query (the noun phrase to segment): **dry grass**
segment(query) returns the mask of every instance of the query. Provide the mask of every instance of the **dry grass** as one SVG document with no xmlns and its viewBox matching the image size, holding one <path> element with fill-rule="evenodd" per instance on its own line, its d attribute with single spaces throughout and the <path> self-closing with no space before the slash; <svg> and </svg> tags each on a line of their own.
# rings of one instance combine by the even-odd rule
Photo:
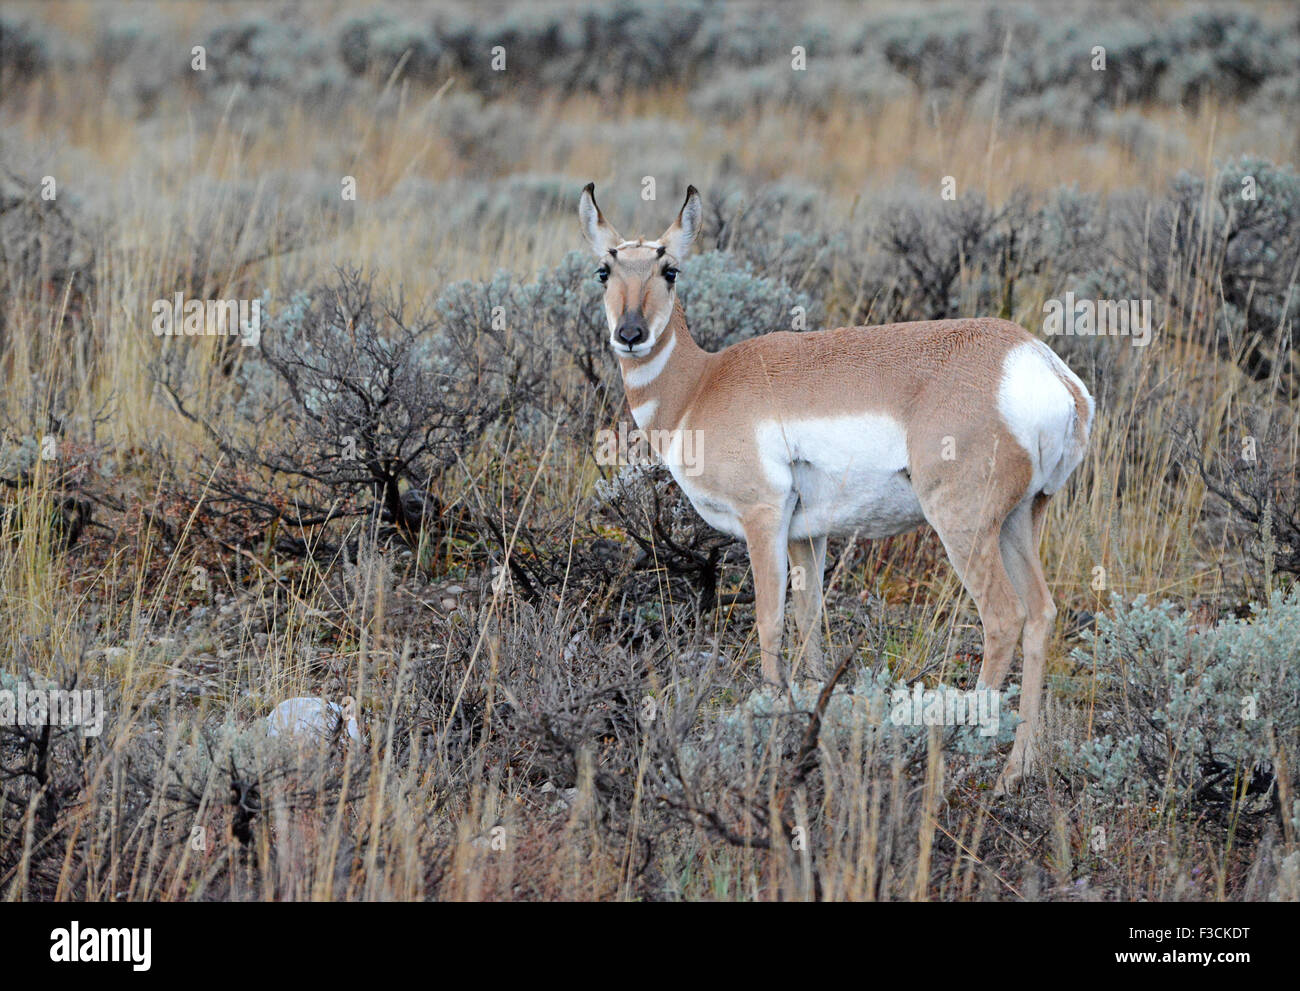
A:
<svg viewBox="0 0 1300 991">
<path fill-rule="evenodd" d="M 120 507 L 65 554 L 51 528 L 11 523 L 50 515 L 59 492 L 44 461 L 9 504 L 23 507 L 0 531 L 0 650 L 51 677 L 72 657 L 89 684 L 113 686 L 112 747 L 87 758 L 80 790 L 40 849 L 29 831 L 18 867 L 0 878 L 3 897 L 77 899 L 734 899 L 1243 898 L 1255 854 L 1185 822 L 1138 808 L 1100 809 L 1042 773 L 1024 798 L 996 806 L 981 789 L 951 791 L 942 750 L 932 745 L 915 782 L 901 764 L 846 766 L 824 796 L 817 891 L 798 853 L 730 847 L 702 826 L 664 827 L 646 781 L 647 742 L 628 774 L 633 820 L 612 825 L 592 783 L 594 751 L 574 773 L 570 800 L 540 792 L 527 753 L 507 749 L 500 710 L 521 669 L 565 663 L 557 656 L 505 659 L 507 630 L 525 608 L 452 549 L 432 578 L 409 555 L 322 564 L 284 562 L 271 553 L 221 559 L 189 530 L 165 542 L 141 511 L 206 438 L 155 390 L 148 369 L 159 342 L 148 330 L 150 302 L 186 285 L 194 296 L 282 295 L 346 261 L 424 296 L 452 278 L 485 278 L 500 268 L 531 277 L 578 242 L 569 218 L 522 219 L 503 234 L 455 227 L 421 208 L 420 184 L 484 178 L 483 163 L 447 142 L 441 119 L 458 85 L 432 90 L 397 82 L 378 103 L 356 102 L 327 117 L 297 105 L 274 122 L 199 112 L 193 93 L 168 93 L 155 116 L 137 119 L 80 79 L 56 72 L 0 103 L 7 165 L 27 176 L 57 176 L 60 198 L 90 207 L 95 291 L 86 301 L 27 307 L 6 299 L 0 408 L 12 423 L 57 404 L 116 465 L 110 488 Z M 737 171 L 754 181 L 798 180 L 824 191 L 828 216 L 849 216 L 881 190 L 934 187 L 948 174 L 994 201 L 1071 182 L 1088 192 L 1162 188 L 1179 169 L 1203 171 L 1223 155 L 1247 150 L 1284 162 L 1295 153 L 1290 135 L 1260 135 L 1230 107 L 1142 111 L 1178 141 L 1144 149 L 1042 129 L 1010 130 L 956 102 L 939 110 L 923 97 L 811 115 L 780 108 L 722 127 L 694 119 L 685 93 L 668 89 L 621 98 L 545 97 L 529 109 L 533 126 L 514 136 L 501 172 L 557 173 L 630 188 L 646 172 L 636 153 L 602 136 L 608 123 L 653 116 L 685 128 L 680 170 L 704 190 Z M 1117 341 L 1125 402 L 1099 408 L 1092 448 L 1066 493 L 1052 504 L 1043 556 L 1063 620 L 1051 648 L 1047 732 L 1055 742 L 1089 733 L 1091 674 L 1068 659 L 1067 619 L 1102 609 L 1110 593 L 1229 603 L 1239 600 L 1248 567 L 1230 535 L 1204 525 L 1205 489 L 1195 480 L 1170 483 L 1177 418 L 1189 412 L 1203 435 L 1214 435 L 1239 405 L 1267 401 L 1268 388 L 1197 348 L 1189 329 L 1170 324 L 1141 352 Z M 897 673 L 960 677 L 979 624 L 932 535 L 920 534 L 864 548 L 833 581 L 829 634 L 842 650 L 854 641 L 847 618 L 866 601 L 881 601 L 895 628 L 890 640 L 858 648 L 864 661 L 885 660 Z M 194 807 L 176 801 L 165 775 L 131 777 L 121 752 L 175 754 L 198 744 L 201 727 L 251 726 L 283 697 L 355 694 L 371 716 L 365 742 L 343 756 L 323 747 L 276 780 L 270 764 L 247 769 L 268 805 L 242 842 L 223 769 L 195 774 Z M 531 490 L 525 514 L 566 510 L 574 533 L 586 530 L 585 502 L 598 475 L 582 448 L 512 449 L 476 449 L 444 484 L 443 500 L 513 507 L 507 489 Z M 454 706 L 413 745 L 395 701 L 428 666 L 444 666 L 453 692 L 479 692 L 476 743 L 452 746 L 462 713 Z M 751 616 L 738 606 L 711 615 L 701 636 L 718 639 L 728 661 L 715 706 L 743 695 L 756 663 Z M 294 232 L 283 242 L 237 238 L 241 229 L 275 230 L 296 176 L 308 176 L 325 194 L 294 197 Z M 55 3 L 36 12 L 69 32 L 91 31 L 93 4 Z M 225 12 L 189 3 L 164 6 L 180 37 Z M 212 372 L 218 348 L 203 341 L 189 357 L 218 398 L 231 382 Z M 693 626 L 689 607 L 662 592 L 656 605 L 664 625 Z M 465 583 L 482 601 L 443 610 L 440 588 Z M 362 191 L 354 208 L 323 206 L 348 174 Z M 1104 821 L 1112 834 L 1105 858 L 1089 855 L 1090 828 Z M 229 596 L 220 602 L 190 586 L 197 565 Z M 560 629 L 576 629 L 585 603 L 559 603 Z M 652 679 L 663 693 L 680 669 L 657 659 Z M 558 124 L 586 138 L 554 145 L 548 135 Z M 254 190 L 250 204 L 222 198 L 235 183 Z M 650 204 L 638 220 L 666 221 L 663 204 Z M 204 850 L 186 842 L 193 824 L 207 830 Z M 195 623 L 192 609 L 209 601 L 213 622 Z M 656 837 L 651 864 L 643 864 L 645 836 Z M 1097 566 L 1106 569 L 1105 591 L 1092 587 Z M 1015 316 L 1032 325 L 1037 300 Z"/>
</svg>

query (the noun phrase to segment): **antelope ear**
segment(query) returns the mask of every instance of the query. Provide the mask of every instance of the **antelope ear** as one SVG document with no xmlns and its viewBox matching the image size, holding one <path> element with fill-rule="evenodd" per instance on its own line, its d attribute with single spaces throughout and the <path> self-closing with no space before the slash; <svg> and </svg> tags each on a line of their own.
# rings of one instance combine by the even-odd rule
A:
<svg viewBox="0 0 1300 991">
<path fill-rule="evenodd" d="M 598 257 L 604 257 L 610 249 L 615 248 L 622 240 L 619 234 L 604 219 L 594 199 L 594 183 L 588 183 L 581 195 L 579 207 L 579 216 L 581 227 L 590 247 Z"/>
<path fill-rule="evenodd" d="M 686 256 L 701 227 L 702 213 L 701 199 L 697 189 L 692 185 L 689 185 L 686 198 L 677 218 L 661 237 L 660 242 L 673 257 L 680 260 Z"/>
</svg>

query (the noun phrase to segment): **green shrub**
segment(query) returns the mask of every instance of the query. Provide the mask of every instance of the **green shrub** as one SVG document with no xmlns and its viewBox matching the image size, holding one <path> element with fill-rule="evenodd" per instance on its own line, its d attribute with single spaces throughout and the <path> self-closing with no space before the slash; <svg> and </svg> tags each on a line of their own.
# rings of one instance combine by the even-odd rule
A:
<svg viewBox="0 0 1300 991">
<path fill-rule="evenodd" d="M 8 84 L 20 82 L 40 74 L 47 68 L 50 60 L 49 44 L 44 36 L 36 32 L 27 22 L 0 16 L 0 81 Z"/>
<path fill-rule="evenodd" d="M 1123 261 L 1132 271 L 1146 273 L 1152 297 L 1166 298 L 1188 327 L 1204 335 L 1203 343 L 1223 357 L 1235 359 L 1252 378 L 1263 381 L 1278 371 L 1286 387 L 1294 393 L 1295 365 L 1286 347 L 1298 300 L 1294 275 L 1300 262 L 1300 176 L 1289 165 L 1277 165 L 1256 156 L 1246 156 L 1218 165 L 1210 177 L 1183 171 L 1171 181 L 1168 191 L 1144 208 L 1116 214 L 1121 224 Z M 1213 321 L 1200 318 L 1207 307 L 1214 315 Z"/>
<path fill-rule="evenodd" d="M 727 252 L 711 251 L 694 256 L 683 263 L 679 292 L 693 336 L 707 350 L 717 350 L 743 339 L 776 330 L 820 329 L 824 318 L 820 305 L 807 293 L 798 292 L 776 279 L 755 273 L 748 263 Z M 796 324 L 796 308 L 802 308 L 803 325 Z"/>
<path fill-rule="evenodd" d="M 1095 632 L 1085 632 L 1086 645 L 1074 651 L 1076 661 L 1096 668 L 1101 689 L 1094 738 L 1070 749 L 1073 769 L 1086 778 L 1093 793 L 1108 800 L 1156 803 L 1162 809 L 1199 812 L 1226 822 L 1239 816 L 1258 817 L 1277 813 L 1281 788 L 1295 796 L 1300 782 L 1300 629 L 1300 585 L 1287 592 L 1276 591 L 1266 606 L 1253 606 L 1250 620 L 1230 618 L 1208 629 L 1198 629 L 1169 603 L 1153 606 L 1140 596 L 1127 606 L 1114 597 L 1112 614 L 1099 616 Z M 1277 781 L 1284 768 L 1289 780 Z"/>
</svg>

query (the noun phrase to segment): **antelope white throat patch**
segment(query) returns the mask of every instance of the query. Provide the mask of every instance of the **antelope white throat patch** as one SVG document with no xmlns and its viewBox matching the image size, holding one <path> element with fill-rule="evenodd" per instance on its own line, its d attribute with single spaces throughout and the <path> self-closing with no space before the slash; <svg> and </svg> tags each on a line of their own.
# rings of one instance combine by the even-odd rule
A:
<svg viewBox="0 0 1300 991">
<path fill-rule="evenodd" d="M 626 387 L 634 389 L 644 388 L 656 379 L 665 368 L 674 349 L 676 341 L 676 335 L 668 339 L 663 348 L 658 355 L 644 363 L 626 371 L 624 377 Z"/>
</svg>

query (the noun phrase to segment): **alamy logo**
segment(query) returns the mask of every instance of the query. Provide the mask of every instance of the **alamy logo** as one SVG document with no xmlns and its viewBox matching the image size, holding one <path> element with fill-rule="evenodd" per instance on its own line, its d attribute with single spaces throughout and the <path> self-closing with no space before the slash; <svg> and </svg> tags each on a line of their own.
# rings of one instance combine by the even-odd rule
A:
<svg viewBox="0 0 1300 991">
<path fill-rule="evenodd" d="M 687 476 L 697 476 L 703 472 L 703 432 L 698 430 L 656 429 L 627 428 L 626 421 L 621 421 L 617 430 L 605 429 L 597 431 L 595 458 L 598 465 L 607 466 L 652 465 L 656 454 L 663 463 L 671 468 L 678 468 Z"/>
<path fill-rule="evenodd" d="M 74 963 L 91 962 L 130 962 L 133 970 L 139 972 L 148 971 L 151 966 L 151 928 L 100 928 L 90 927 L 83 930 L 77 921 L 72 921 L 68 929 L 58 928 L 51 932 L 50 959 L 54 962 Z"/>
<path fill-rule="evenodd" d="M 1150 343 L 1152 333 L 1151 318 L 1151 300 L 1076 299 L 1072 292 L 1066 292 L 1063 299 L 1048 299 L 1044 305 L 1044 332 L 1049 336 L 1129 336 L 1133 347 L 1144 347 Z"/>
<path fill-rule="evenodd" d="M 152 328 L 155 336 L 240 336 L 243 346 L 256 346 L 260 340 L 261 301 L 241 299 L 209 300 L 187 299 L 178 291 L 172 300 L 156 299 L 151 308 L 153 315 Z"/>
<path fill-rule="evenodd" d="M 15 688 L 0 690 L 0 725 L 32 727 L 55 726 L 69 727 L 80 726 L 85 737 L 98 737 L 102 732 L 105 712 L 103 692 L 98 690 L 76 690 L 32 688 L 20 682 Z"/>
<path fill-rule="evenodd" d="M 937 725 L 947 726 L 960 725 L 978 726 L 980 736 L 996 736 L 1000 727 L 1001 691 L 981 688 L 967 691 L 942 686 L 927 690 L 918 681 L 909 693 L 905 688 L 897 688 L 892 692 L 890 719 L 894 725 L 926 726 Z"/>
</svg>

